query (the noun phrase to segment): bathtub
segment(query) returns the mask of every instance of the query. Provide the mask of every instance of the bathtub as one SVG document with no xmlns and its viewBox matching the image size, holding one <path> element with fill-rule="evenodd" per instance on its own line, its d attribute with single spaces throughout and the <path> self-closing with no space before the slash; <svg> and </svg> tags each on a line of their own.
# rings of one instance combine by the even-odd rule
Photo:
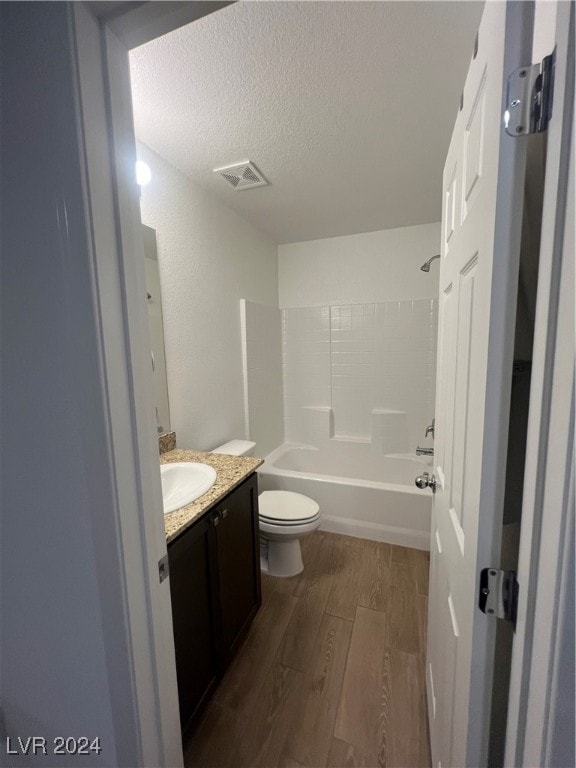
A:
<svg viewBox="0 0 576 768">
<path fill-rule="evenodd" d="M 430 470 L 430 460 L 407 454 L 389 455 L 378 454 L 370 443 L 331 440 L 327 446 L 320 448 L 302 445 L 284 444 L 267 456 L 264 464 L 258 469 L 260 490 L 288 490 L 304 494 L 314 499 L 320 506 L 322 516 L 321 529 L 328 531 L 425 550 L 430 549 L 430 530 L 432 495 L 429 489 L 423 491 L 416 488 L 413 482 L 416 476 Z"/>
</svg>

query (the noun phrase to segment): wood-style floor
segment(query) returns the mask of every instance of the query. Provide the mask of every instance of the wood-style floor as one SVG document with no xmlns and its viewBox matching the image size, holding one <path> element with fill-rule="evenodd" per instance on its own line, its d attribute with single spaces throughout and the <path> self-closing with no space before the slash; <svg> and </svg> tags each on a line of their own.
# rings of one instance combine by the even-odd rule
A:
<svg viewBox="0 0 576 768">
<path fill-rule="evenodd" d="M 304 573 L 288 580 L 263 576 L 263 604 L 246 641 L 206 709 L 184 752 L 186 768 L 263 768 L 378 767 L 431 766 L 425 699 L 425 640 L 429 557 L 425 552 L 318 531 L 303 540 Z"/>
</svg>

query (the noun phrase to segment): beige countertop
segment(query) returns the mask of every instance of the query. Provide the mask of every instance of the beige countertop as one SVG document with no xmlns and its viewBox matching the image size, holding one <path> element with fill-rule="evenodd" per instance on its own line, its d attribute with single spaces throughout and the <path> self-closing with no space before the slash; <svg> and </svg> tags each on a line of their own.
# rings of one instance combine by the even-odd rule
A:
<svg viewBox="0 0 576 768">
<path fill-rule="evenodd" d="M 190 504 L 164 516 L 164 520 L 167 544 L 171 541 L 208 510 L 214 506 L 225 496 L 264 463 L 263 459 L 252 457 L 241 457 L 190 450 L 174 449 L 160 454 L 160 463 L 185 462 L 199 462 L 213 466 L 217 473 L 216 481 L 210 490 Z"/>
</svg>

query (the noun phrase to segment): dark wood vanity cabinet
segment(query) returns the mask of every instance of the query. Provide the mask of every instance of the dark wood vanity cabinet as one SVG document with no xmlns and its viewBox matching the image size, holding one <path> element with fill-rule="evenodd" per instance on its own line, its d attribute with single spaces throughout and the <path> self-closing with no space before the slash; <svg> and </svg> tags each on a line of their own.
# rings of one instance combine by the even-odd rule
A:
<svg viewBox="0 0 576 768">
<path fill-rule="evenodd" d="M 257 474 L 254 474 L 224 499 L 215 509 L 215 514 L 219 516 L 215 537 L 217 553 L 218 572 L 219 626 L 219 657 L 224 666 L 230 660 L 259 607 L 261 602 L 260 557 L 258 507 Z"/>
<path fill-rule="evenodd" d="M 227 667 L 261 603 L 257 475 L 253 474 L 223 499 L 168 546 L 170 581 L 181 723 L 183 730 L 187 728 Z"/>
<path fill-rule="evenodd" d="M 216 683 L 219 668 L 217 655 L 216 618 L 217 580 L 216 564 L 213 555 L 213 529 L 210 521 L 205 518 L 189 528 L 185 533 L 168 546 L 170 584 L 181 724 L 184 728 L 201 703 Z"/>
</svg>

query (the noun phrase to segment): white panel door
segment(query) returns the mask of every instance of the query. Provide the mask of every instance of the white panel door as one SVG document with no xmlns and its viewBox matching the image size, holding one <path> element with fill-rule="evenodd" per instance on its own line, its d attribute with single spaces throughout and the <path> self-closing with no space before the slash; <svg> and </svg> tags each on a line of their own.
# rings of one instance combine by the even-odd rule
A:
<svg viewBox="0 0 576 768">
<path fill-rule="evenodd" d="M 502 126 L 503 82 L 525 54 L 531 22 L 527 3 L 487 2 L 444 169 L 442 245 L 439 298 L 439 357 L 437 371 L 435 470 L 437 485 L 433 506 L 427 666 L 427 685 L 433 766 L 478 766 L 486 763 L 495 620 L 483 615 L 476 606 L 479 569 L 498 564 L 503 497 L 524 172 L 525 140 L 507 137 Z"/>
</svg>

